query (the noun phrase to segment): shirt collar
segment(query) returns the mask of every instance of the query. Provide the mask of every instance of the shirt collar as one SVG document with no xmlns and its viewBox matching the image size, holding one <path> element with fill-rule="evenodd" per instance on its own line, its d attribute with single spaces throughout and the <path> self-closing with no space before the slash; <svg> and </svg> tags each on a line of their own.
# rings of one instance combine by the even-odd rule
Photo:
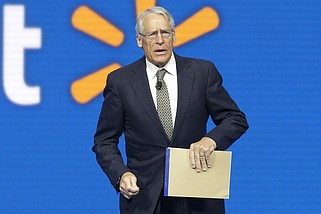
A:
<svg viewBox="0 0 321 214">
<path fill-rule="evenodd" d="M 168 63 L 163 67 L 162 68 L 166 69 L 169 74 L 173 76 L 175 76 L 177 75 L 176 66 L 176 61 L 174 55 L 173 51 L 170 59 Z M 152 78 L 155 78 L 157 72 L 160 68 L 156 66 L 149 61 L 148 61 L 146 57 L 146 65 L 147 71 L 152 73 Z"/>
</svg>

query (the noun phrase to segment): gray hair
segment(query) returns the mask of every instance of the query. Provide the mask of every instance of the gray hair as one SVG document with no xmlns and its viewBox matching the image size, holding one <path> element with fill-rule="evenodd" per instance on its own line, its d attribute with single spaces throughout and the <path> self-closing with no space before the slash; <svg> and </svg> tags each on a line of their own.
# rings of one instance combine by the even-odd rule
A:
<svg viewBox="0 0 321 214">
<path fill-rule="evenodd" d="M 151 13 L 154 14 L 159 14 L 164 16 L 165 18 L 169 23 L 172 31 L 175 31 L 175 25 L 174 20 L 172 16 L 167 10 L 162 7 L 158 6 L 154 6 L 154 7 L 149 8 L 144 11 L 137 17 L 136 22 L 135 31 L 136 29 L 136 37 L 144 32 L 144 29 L 143 22 L 146 16 L 147 15 Z"/>
</svg>

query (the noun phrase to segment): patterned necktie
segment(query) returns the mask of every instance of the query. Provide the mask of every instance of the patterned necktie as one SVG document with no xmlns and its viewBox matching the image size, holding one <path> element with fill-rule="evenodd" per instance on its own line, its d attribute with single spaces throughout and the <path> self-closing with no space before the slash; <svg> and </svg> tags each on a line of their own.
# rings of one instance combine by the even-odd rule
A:
<svg viewBox="0 0 321 214">
<path fill-rule="evenodd" d="M 173 128 L 173 124 L 172 119 L 170 102 L 169 95 L 165 81 L 163 80 L 165 73 L 166 75 L 166 70 L 165 69 L 161 69 L 156 72 L 157 81 L 156 87 L 157 111 L 160 119 L 164 129 L 167 135 L 170 140 L 172 139 Z"/>
</svg>

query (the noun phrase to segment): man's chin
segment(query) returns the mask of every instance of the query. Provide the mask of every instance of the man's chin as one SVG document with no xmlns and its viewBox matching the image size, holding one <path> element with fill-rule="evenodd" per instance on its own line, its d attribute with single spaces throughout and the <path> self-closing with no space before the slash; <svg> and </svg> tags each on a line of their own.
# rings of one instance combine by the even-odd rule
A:
<svg viewBox="0 0 321 214">
<path fill-rule="evenodd" d="M 170 58 L 163 56 L 165 57 L 156 57 L 155 61 L 154 59 L 154 64 L 159 67 L 161 67 L 165 66 L 168 62 Z"/>
<path fill-rule="evenodd" d="M 165 66 L 166 64 L 166 62 L 155 62 L 154 64 L 158 67 L 160 68 Z"/>
</svg>

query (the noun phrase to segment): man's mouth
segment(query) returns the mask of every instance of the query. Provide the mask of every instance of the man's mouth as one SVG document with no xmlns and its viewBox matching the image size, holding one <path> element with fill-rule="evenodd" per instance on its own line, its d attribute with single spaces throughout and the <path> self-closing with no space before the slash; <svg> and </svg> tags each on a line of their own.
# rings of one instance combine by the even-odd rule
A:
<svg viewBox="0 0 321 214">
<path fill-rule="evenodd" d="M 167 51 L 164 49 L 159 49 L 154 51 L 157 53 L 163 53 Z"/>
</svg>

